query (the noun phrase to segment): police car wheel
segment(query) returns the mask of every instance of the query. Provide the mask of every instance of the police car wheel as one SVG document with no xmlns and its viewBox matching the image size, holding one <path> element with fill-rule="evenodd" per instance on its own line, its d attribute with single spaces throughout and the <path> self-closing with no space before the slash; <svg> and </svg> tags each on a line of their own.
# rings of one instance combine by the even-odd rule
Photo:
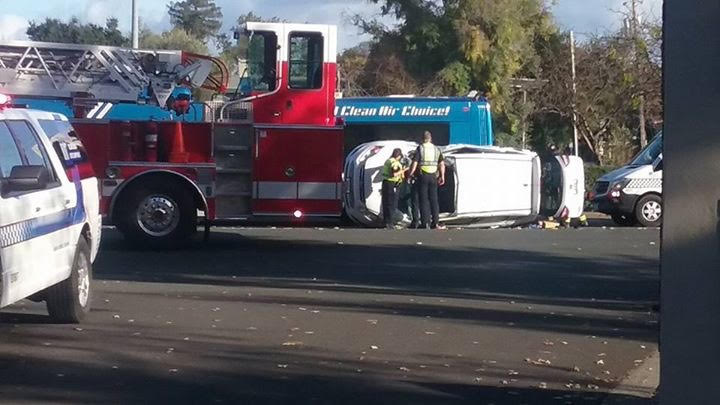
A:
<svg viewBox="0 0 720 405">
<path fill-rule="evenodd" d="M 639 200 L 636 206 L 635 213 L 638 222 L 645 227 L 658 227 L 661 225 L 663 212 L 662 205 L 662 200 L 660 196 L 654 195 L 647 195 Z"/>
<path fill-rule="evenodd" d="M 151 181 L 136 185 L 130 190 L 121 204 L 123 210 L 119 215 L 118 227 L 128 241 L 140 247 L 161 248 L 181 247 L 182 243 L 188 240 L 191 235 L 197 231 L 197 213 L 192 195 L 180 183 L 172 182 Z"/>
<path fill-rule="evenodd" d="M 89 312 L 92 295 L 92 265 L 90 257 L 90 248 L 86 240 L 82 236 L 77 247 L 72 269 L 71 274 L 69 278 L 47 289 L 46 294 L 46 304 L 49 315 L 54 321 L 62 323 L 78 323 L 84 319 Z"/>
</svg>

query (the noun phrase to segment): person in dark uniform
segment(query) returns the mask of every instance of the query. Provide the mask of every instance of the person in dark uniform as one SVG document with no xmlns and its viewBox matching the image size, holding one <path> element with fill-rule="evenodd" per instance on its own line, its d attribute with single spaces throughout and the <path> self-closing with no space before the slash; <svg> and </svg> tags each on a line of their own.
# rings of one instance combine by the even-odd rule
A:
<svg viewBox="0 0 720 405">
<path fill-rule="evenodd" d="M 419 181 L 417 181 L 417 176 L 410 176 L 409 171 L 407 177 L 406 175 L 407 190 L 409 190 L 408 197 L 408 201 L 407 214 L 410 216 L 411 222 L 408 229 L 415 229 L 419 228 L 421 221 L 419 194 Z M 412 151 L 408 153 L 408 161 L 412 162 L 417 151 Z"/>
<path fill-rule="evenodd" d="M 443 227 L 439 225 L 439 214 L 438 187 L 445 184 L 445 171 L 444 158 L 441 152 L 432 142 L 432 135 L 429 131 L 425 131 L 421 145 L 417 148 L 410 171 L 409 175 L 415 177 L 418 189 L 418 198 L 420 201 L 421 221 L 420 228 L 442 229 Z"/>
<path fill-rule="evenodd" d="M 391 157 L 384 164 L 382 172 L 383 179 L 382 186 L 382 199 L 383 217 L 386 228 L 393 229 L 394 223 L 393 216 L 398 204 L 398 187 L 402 184 L 405 171 L 401 163 L 402 153 L 400 148 L 394 149 Z"/>
</svg>

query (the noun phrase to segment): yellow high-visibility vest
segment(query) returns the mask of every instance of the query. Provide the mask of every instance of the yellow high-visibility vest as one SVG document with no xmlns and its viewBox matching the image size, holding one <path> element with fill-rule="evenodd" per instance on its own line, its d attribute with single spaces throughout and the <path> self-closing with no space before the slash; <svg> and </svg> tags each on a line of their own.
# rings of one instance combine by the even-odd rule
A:
<svg viewBox="0 0 720 405">
<path fill-rule="evenodd" d="M 438 149 L 433 143 L 428 142 L 422 144 L 420 148 L 420 168 L 423 173 L 432 174 L 436 173 L 438 169 L 438 161 L 440 153 Z"/>
<path fill-rule="evenodd" d="M 398 183 L 402 182 L 402 172 L 397 175 L 393 175 L 395 171 L 402 169 L 402 164 L 396 159 L 392 157 L 386 161 L 384 165 L 382 174 L 384 180 L 389 182 Z"/>
</svg>

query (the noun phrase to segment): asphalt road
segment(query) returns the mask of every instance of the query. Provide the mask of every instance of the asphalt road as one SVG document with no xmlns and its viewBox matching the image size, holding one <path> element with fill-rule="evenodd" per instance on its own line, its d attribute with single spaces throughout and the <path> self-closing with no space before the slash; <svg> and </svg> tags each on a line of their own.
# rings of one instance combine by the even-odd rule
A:
<svg viewBox="0 0 720 405">
<path fill-rule="evenodd" d="M 4 403 L 387 404 L 415 403 L 420 404 L 600 404 L 606 401 L 620 402 L 631 398 L 609 393 L 632 370 L 657 349 L 658 317 L 651 309 L 658 299 L 659 231 L 627 229 L 397 231 L 325 229 L 222 229 L 215 229 L 209 242 L 187 250 L 160 252 L 128 250 L 115 230 L 106 230 L 100 257 L 95 265 L 94 309 L 85 325 L 48 325 L 43 304 L 24 302 L 3 312 L 0 324 L 0 402 Z"/>
</svg>

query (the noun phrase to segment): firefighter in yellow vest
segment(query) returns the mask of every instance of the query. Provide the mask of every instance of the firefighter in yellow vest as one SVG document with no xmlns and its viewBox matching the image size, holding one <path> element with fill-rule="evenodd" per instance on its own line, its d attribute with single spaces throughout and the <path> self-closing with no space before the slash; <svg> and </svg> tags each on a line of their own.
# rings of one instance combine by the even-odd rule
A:
<svg viewBox="0 0 720 405">
<path fill-rule="evenodd" d="M 386 228 L 393 229 L 394 223 L 393 217 L 397 208 L 398 200 L 398 188 L 403 182 L 405 171 L 401 163 L 402 153 L 400 148 L 394 149 L 391 157 L 384 164 L 382 172 L 383 179 L 382 186 L 382 197 L 383 217 Z"/>
<path fill-rule="evenodd" d="M 421 217 L 421 228 L 443 229 L 439 224 L 439 214 L 438 187 L 445 184 L 445 169 L 444 158 L 441 152 L 432 142 L 432 135 L 429 131 L 425 131 L 422 144 L 418 148 L 415 153 L 409 176 L 416 176 L 415 179 L 418 188 Z"/>
</svg>

